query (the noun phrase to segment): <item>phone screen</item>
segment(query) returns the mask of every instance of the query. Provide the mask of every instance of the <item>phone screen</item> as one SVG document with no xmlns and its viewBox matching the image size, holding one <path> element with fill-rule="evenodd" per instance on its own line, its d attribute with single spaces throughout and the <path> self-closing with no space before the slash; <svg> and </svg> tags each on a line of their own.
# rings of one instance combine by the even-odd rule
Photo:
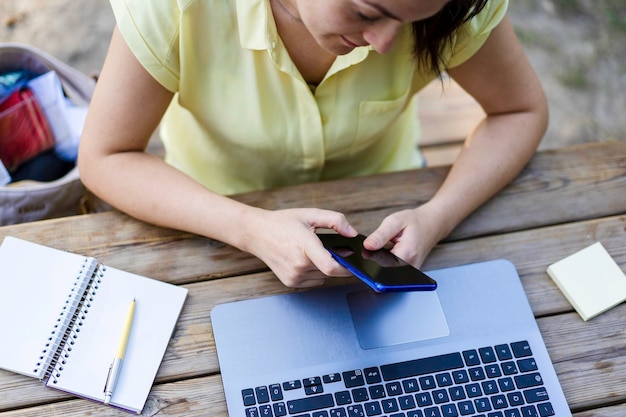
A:
<svg viewBox="0 0 626 417">
<path fill-rule="evenodd" d="M 370 251 L 362 247 L 366 236 L 360 235 L 350 239 L 337 234 L 318 234 L 319 238 L 332 255 L 334 259 L 377 292 L 398 291 L 428 291 L 435 290 L 437 286 L 436 281 L 406 262 L 402 260 L 386 249 Z"/>
</svg>

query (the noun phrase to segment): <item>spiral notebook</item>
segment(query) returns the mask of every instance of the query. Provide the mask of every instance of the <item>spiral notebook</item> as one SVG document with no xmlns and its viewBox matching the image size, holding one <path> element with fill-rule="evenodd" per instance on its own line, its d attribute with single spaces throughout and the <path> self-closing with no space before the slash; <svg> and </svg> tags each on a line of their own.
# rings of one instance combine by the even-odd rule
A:
<svg viewBox="0 0 626 417">
<path fill-rule="evenodd" d="M 12 237 L 5 237 L 0 248 L 0 332 L 2 339 L 0 346 L 0 368 L 42 380 L 47 386 L 99 402 L 104 402 L 104 386 L 131 300 L 136 299 L 136 308 L 120 376 L 111 400 L 111 405 L 137 414 L 141 413 L 186 298 L 187 289 L 103 265 L 96 259 L 40 245 Z"/>
</svg>

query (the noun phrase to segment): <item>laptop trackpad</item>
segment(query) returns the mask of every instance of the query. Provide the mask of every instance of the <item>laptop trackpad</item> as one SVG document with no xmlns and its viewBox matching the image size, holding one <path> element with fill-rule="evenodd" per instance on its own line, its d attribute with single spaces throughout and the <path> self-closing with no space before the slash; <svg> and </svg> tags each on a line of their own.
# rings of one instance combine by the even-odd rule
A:
<svg viewBox="0 0 626 417">
<path fill-rule="evenodd" d="M 369 290 L 348 293 L 347 298 L 353 321 L 361 348 L 370 349 L 441 337 L 449 335 L 449 330 L 437 291 L 377 293 Z"/>
</svg>

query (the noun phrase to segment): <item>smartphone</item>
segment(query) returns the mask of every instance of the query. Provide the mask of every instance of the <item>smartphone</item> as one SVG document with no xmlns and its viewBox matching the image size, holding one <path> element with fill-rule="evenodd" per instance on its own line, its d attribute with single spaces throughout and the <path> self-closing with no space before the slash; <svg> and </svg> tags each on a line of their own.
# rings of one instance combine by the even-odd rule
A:
<svg viewBox="0 0 626 417">
<path fill-rule="evenodd" d="M 352 238 L 330 233 L 331 234 L 317 234 L 323 244 L 337 262 L 342 265 L 376 292 L 411 291 L 431 291 L 437 288 L 436 281 L 419 270 L 396 256 L 387 249 L 383 249 L 375 251 L 370 251 L 364 248 L 363 243 L 366 236 L 360 235 Z"/>
</svg>

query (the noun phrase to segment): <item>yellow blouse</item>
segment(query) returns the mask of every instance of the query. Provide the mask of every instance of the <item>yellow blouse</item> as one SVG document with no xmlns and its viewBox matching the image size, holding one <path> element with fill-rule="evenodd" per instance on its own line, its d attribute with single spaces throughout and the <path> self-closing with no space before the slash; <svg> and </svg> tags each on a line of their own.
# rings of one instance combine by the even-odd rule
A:
<svg viewBox="0 0 626 417">
<path fill-rule="evenodd" d="M 278 35 L 268 0 L 111 0 L 118 26 L 130 48 L 150 74 L 166 88 L 176 94 L 161 123 L 161 135 L 166 151 L 166 161 L 218 193 L 229 194 L 307 182 L 414 168 L 423 165 L 423 160 L 418 149 L 419 125 L 416 115 L 414 94 L 433 79 L 433 74 L 418 72 L 411 54 L 412 37 L 408 25 L 396 41 L 391 52 L 381 56 L 370 47 L 359 47 L 346 55 L 338 56 L 322 82 L 313 91 L 299 73 Z M 509 0 L 492 0 L 480 14 L 461 30 L 445 55 L 449 68 L 459 65 L 476 52 L 505 14 Z"/>
</svg>

